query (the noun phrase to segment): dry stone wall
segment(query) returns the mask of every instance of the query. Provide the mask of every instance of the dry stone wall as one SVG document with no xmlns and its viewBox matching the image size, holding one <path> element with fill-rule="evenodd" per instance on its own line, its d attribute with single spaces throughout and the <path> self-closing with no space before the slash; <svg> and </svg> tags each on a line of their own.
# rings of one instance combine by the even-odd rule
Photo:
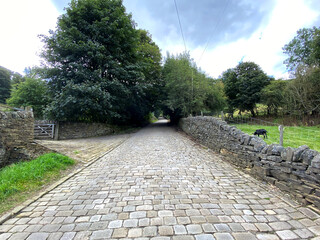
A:
<svg viewBox="0 0 320 240">
<path fill-rule="evenodd" d="M 32 112 L 25 112 L 22 111 L 18 112 L 0 112 L 0 166 L 6 165 L 14 159 L 18 160 L 26 157 L 27 153 L 25 149 L 33 140 L 33 128 L 34 120 Z"/>
<path fill-rule="evenodd" d="M 49 150 L 39 145 L 34 142 L 34 120 L 33 113 L 29 111 L 21 111 L 17 112 L 0 112 L 0 167 L 22 160 L 28 160 L 36 157 L 44 153 L 50 152 Z"/>
<path fill-rule="evenodd" d="M 58 139 L 61 140 L 68 139 L 85 138 L 92 137 L 109 135 L 114 133 L 115 132 L 114 127 L 112 127 L 104 123 L 91 123 L 71 122 L 59 122 L 58 131 Z"/>
<path fill-rule="evenodd" d="M 211 117 L 188 117 L 180 120 L 179 125 L 182 130 L 193 137 L 202 144 L 220 153 L 229 161 L 239 167 L 247 169 L 252 174 L 270 183 L 291 194 L 303 204 L 314 204 L 319 210 L 320 206 L 320 153 L 305 146 L 294 148 L 289 147 L 285 148 L 277 144 L 267 145 L 262 138 L 255 136 L 251 136 L 247 134 L 219 119 Z"/>
<path fill-rule="evenodd" d="M 52 151 L 34 142 L 34 120 L 33 113 L 29 111 L 9 112 L 0 112 L 0 167 L 2 167 L 21 160 L 27 160 L 35 158 L 43 154 Z M 101 123 L 88 123 L 66 122 L 58 122 L 56 128 L 59 128 L 56 132 L 57 138 L 62 140 L 66 139 L 83 138 L 113 134 L 115 132 L 116 128 L 107 124 Z M 41 121 L 41 123 L 48 123 L 48 121 Z"/>
</svg>

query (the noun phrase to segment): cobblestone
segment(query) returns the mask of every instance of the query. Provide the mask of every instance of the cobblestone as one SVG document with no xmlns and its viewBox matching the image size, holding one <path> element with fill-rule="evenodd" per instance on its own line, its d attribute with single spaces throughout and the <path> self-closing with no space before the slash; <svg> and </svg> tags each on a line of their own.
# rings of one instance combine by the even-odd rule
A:
<svg viewBox="0 0 320 240">
<path fill-rule="evenodd" d="M 281 231 L 277 231 L 276 233 L 280 238 L 284 240 L 288 240 L 297 239 L 298 237 L 293 231 L 289 230 L 285 230 Z"/>
<path fill-rule="evenodd" d="M 49 234 L 47 233 L 43 233 L 39 232 L 41 233 L 33 233 L 26 239 L 29 240 L 46 240 L 48 238 Z"/>
<path fill-rule="evenodd" d="M 180 240 L 228 240 L 255 239 L 262 240 L 297 239 L 320 239 L 320 215 L 308 208 L 292 206 L 283 200 L 280 195 L 274 196 L 274 189 L 230 165 L 219 155 L 197 144 L 184 135 L 162 123 L 145 128 L 133 135 L 120 146 L 28 206 L 16 216 L 0 225 L 0 240 L 15 239 L 45 239 L 49 240 L 64 239 L 95 239 Z"/>
</svg>

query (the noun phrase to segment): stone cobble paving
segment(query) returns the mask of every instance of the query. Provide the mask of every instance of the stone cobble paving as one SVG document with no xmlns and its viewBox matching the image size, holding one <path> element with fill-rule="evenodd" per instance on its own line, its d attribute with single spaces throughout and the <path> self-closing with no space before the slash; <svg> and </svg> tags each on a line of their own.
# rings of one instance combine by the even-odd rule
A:
<svg viewBox="0 0 320 240">
<path fill-rule="evenodd" d="M 0 225 L 0 240 L 26 239 L 30 240 L 79 239 L 130 239 L 143 240 L 147 239 L 160 240 L 259 240 L 320 239 L 320 216 L 308 208 L 292 206 L 274 194 L 274 189 L 254 179 L 223 161 L 220 156 L 205 148 L 196 144 L 183 135 L 163 124 L 158 124 L 141 130 L 113 151 L 24 209 L 20 214 Z"/>
</svg>

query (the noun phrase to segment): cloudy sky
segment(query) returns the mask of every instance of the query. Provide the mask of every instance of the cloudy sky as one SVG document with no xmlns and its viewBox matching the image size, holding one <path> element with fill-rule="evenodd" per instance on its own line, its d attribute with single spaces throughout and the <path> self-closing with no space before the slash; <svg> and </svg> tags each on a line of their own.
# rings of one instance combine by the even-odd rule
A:
<svg viewBox="0 0 320 240">
<path fill-rule="evenodd" d="M 266 73 L 277 78 L 288 78 L 283 60 L 287 58 L 282 52 L 282 47 L 294 37 L 298 29 L 305 27 L 320 26 L 320 0 L 314 0 L 180 0 L 176 0 L 187 50 L 200 68 L 213 77 L 218 77 L 221 73 L 229 68 L 234 67 L 241 61 L 253 61 L 261 66 Z M 1 4 L 0 27 L 1 31 L 0 46 L 0 66 L 22 73 L 25 67 L 39 65 L 40 59 L 38 55 L 42 45 L 38 37 L 39 34 L 47 34 L 49 29 L 54 29 L 59 15 L 64 13 L 64 9 L 68 4 L 69 0 L 0 0 Z M 185 47 L 179 25 L 174 0 L 124 0 L 124 4 L 128 12 L 132 13 L 133 17 L 138 27 L 149 31 L 165 57 L 167 52 L 176 54 L 184 51 Z"/>
</svg>

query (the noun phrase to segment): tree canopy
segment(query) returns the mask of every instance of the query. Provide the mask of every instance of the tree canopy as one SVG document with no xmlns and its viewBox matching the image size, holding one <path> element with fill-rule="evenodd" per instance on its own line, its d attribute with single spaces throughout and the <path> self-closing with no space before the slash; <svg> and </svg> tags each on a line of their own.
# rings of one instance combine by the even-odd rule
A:
<svg viewBox="0 0 320 240">
<path fill-rule="evenodd" d="M 286 103 L 287 109 L 290 114 L 297 115 L 305 115 L 310 114 L 315 115 L 320 113 L 320 68 L 318 67 L 307 67 L 299 66 L 295 74 L 295 78 L 289 83 L 284 94 L 285 94 Z"/>
<path fill-rule="evenodd" d="M 289 58 L 285 62 L 288 68 L 292 73 L 293 79 L 287 85 L 284 93 L 285 107 L 288 114 L 301 116 L 306 115 L 316 115 L 320 113 L 319 85 L 320 73 L 320 28 L 315 27 L 311 28 L 304 28 L 299 30 L 296 35 L 288 44 L 284 46 L 284 53 L 288 54 Z"/>
<path fill-rule="evenodd" d="M 145 100 L 148 104 L 148 108 L 152 111 L 156 110 L 161 106 L 159 101 L 163 92 L 163 84 L 161 73 L 162 75 L 162 69 L 161 62 L 162 58 L 159 47 L 154 43 L 151 36 L 147 31 L 143 30 L 138 30 L 139 38 L 138 53 L 139 63 L 142 69 L 142 72 L 144 76 L 146 88 L 145 91 L 146 95 L 145 96 Z"/>
<path fill-rule="evenodd" d="M 285 62 L 290 71 L 296 71 L 296 80 L 289 84 L 285 84 L 280 81 L 274 81 L 264 73 L 258 65 L 252 62 L 241 62 L 235 68 L 229 69 L 223 73 L 221 80 L 214 80 L 201 71 L 186 52 L 175 56 L 168 54 L 162 67 L 160 50 L 148 32 L 144 30 L 137 30 L 131 15 L 126 13 L 122 0 L 72 0 L 64 14 L 59 17 L 55 30 L 50 30 L 48 35 L 40 36 L 45 45 L 41 55 L 45 61 L 43 68 L 35 71 L 28 69 L 37 76 L 29 75 L 25 78 L 9 75 L 9 83 L 14 89 L 13 94 L 9 102 L 17 102 L 19 89 L 26 85 L 21 83 L 25 81 L 31 84 L 31 79 L 38 79 L 40 75 L 47 83 L 49 100 L 41 106 L 46 106 L 45 115 L 51 119 L 66 121 L 94 121 L 114 123 L 141 123 L 150 112 L 163 109 L 165 115 L 170 115 L 173 121 L 181 117 L 206 113 L 213 113 L 224 109 L 228 105 L 231 113 L 236 109 L 243 111 L 249 110 L 254 117 L 257 102 L 267 104 L 269 112 L 276 113 L 281 105 L 288 104 L 288 98 L 283 99 L 283 90 L 288 91 L 288 96 L 295 99 L 295 106 L 304 107 L 299 103 L 296 89 L 303 86 L 297 82 L 304 83 L 306 87 L 317 78 L 320 61 L 320 32 L 319 28 L 302 29 L 297 32 L 297 36 L 282 49 L 289 57 Z M 5 89 L 10 89 L 10 85 L 3 86 L 7 83 L 8 75 L 0 69 L 0 90 L 3 96 L 2 102 L 9 96 Z M 318 111 L 315 105 L 307 107 L 305 111 Z M 306 92 L 306 88 L 301 89 Z"/>
<path fill-rule="evenodd" d="M 315 27 L 311 28 L 303 28 L 297 31 L 297 35 L 287 44 L 283 48 L 284 53 L 289 56 L 285 61 L 286 66 L 289 71 L 295 71 L 299 65 L 313 66 L 315 65 L 319 66 L 320 62 L 320 29 Z"/>
<path fill-rule="evenodd" d="M 6 99 L 9 98 L 10 94 L 11 84 L 11 71 L 5 68 L 0 66 L 0 103 L 5 103 Z"/>
<path fill-rule="evenodd" d="M 50 89 L 54 99 L 46 111 L 49 117 L 62 120 L 81 121 L 126 121 L 140 122 L 149 111 L 151 104 L 145 96 L 151 92 L 152 86 L 158 81 L 160 61 L 161 57 L 159 49 L 146 32 L 136 30 L 131 15 L 126 13 L 121 0 L 72 0 L 65 13 L 58 20 L 56 31 L 50 31 L 50 36 L 41 36 L 45 46 L 42 56 L 46 61 L 46 67 L 45 76 L 48 80 Z"/>
<path fill-rule="evenodd" d="M 271 83 L 262 89 L 261 102 L 262 103 L 268 106 L 267 107 L 268 114 L 273 114 L 271 113 L 277 114 L 280 107 L 284 105 L 285 101 L 285 97 L 284 93 L 287 86 L 289 82 L 288 81 L 280 80 L 274 80 L 269 82 Z"/>
<path fill-rule="evenodd" d="M 180 118 L 193 114 L 191 115 L 201 114 L 201 112 L 211 112 L 222 110 L 225 105 L 225 100 L 223 92 L 223 85 L 216 82 L 211 78 L 208 77 L 198 69 L 195 64 L 187 53 L 183 53 L 176 56 L 167 55 L 163 69 L 163 77 L 165 84 L 164 90 L 165 94 L 163 102 L 164 110 L 164 114 L 169 115 L 171 120 L 174 122 Z"/>
<path fill-rule="evenodd" d="M 223 73 L 222 79 L 225 86 L 225 92 L 228 98 L 228 103 L 232 113 L 234 109 L 237 108 L 241 111 L 245 111 L 246 110 L 251 111 L 252 115 L 255 116 L 254 107 L 255 109 L 256 104 L 260 102 L 261 95 L 261 91 L 265 86 L 269 84 L 271 78 L 266 75 L 260 67 L 256 63 L 252 62 L 241 62 L 234 69 L 229 69 Z"/>
</svg>

